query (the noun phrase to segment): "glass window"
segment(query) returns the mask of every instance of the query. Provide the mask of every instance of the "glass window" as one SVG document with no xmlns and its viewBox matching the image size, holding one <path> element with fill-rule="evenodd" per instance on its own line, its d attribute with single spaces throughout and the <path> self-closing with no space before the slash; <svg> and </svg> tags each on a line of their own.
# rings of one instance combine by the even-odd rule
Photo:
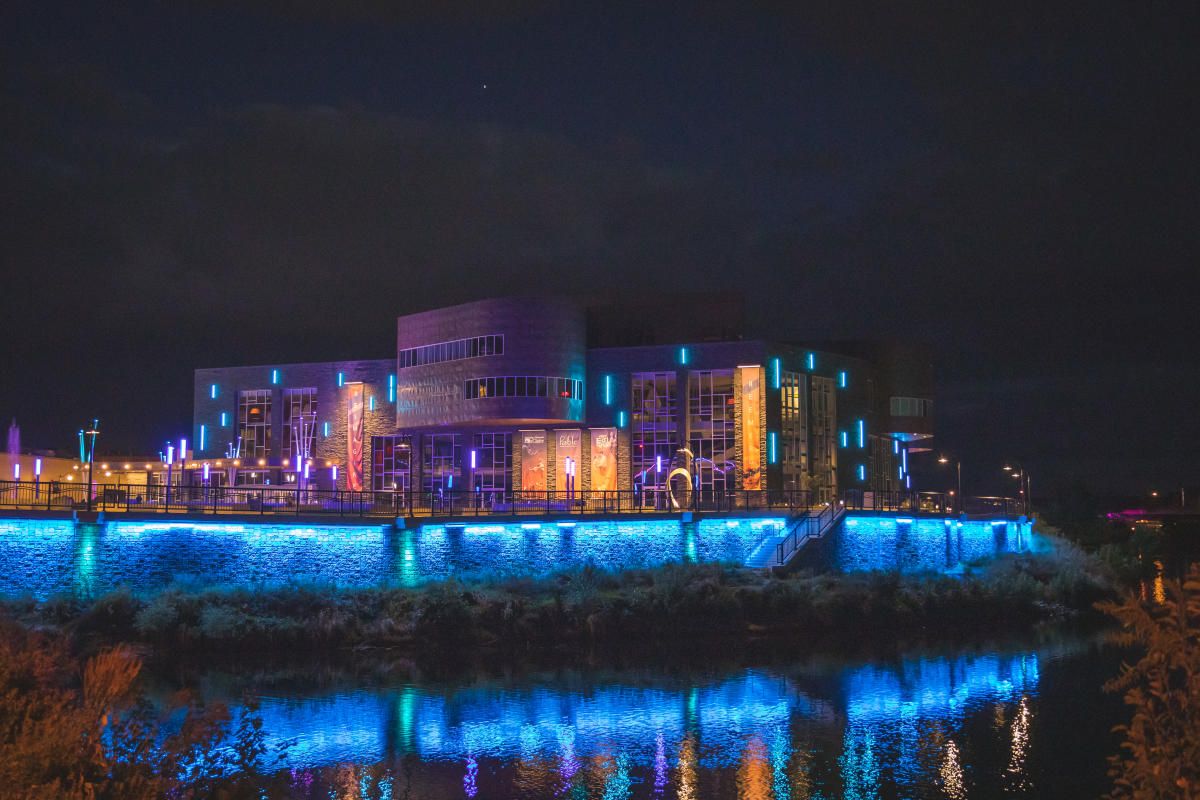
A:
<svg viewBox="0 0 1200 800">
<path fill-rule="evenodd" d="M 411 459 L 412 455 L 411 436 L 405 435 L 372 436 L 372 486 L 377 491 L 394 491 L 407 492 L 411 487 Z"/>
<path fill-rule="evenodd" d="M 243 459 L 261 459 L 270 457 L 271 449 L 272 390 L 266 389 L 241 391 L 238 394 L 238 434 L 237 457 Z"/>
<path fill-rule="evenodd" d="M 717 491 L 737 489 L 736 464 L 734 374 L 732 370 L 694 371 L 688 374 L 689 446 L 693 454 L 692 470 L 696 484 L 701 491 Z"/>
<path fill-rule="evenodd" d="M 283 424 L 282 433 L 283 443 L 282 454 L 284 458 L 303 457 L 311 457 L 317 422 L 317 390 L 314 386 L 305 388 L 291 388 L 283 390 Z"/>
<path fill-rule="evenodd" d="M 648 490 L 665 488 L 672 461 L 679 446 L 679 417 L 675 372 L 663 373 L 634 373 L 632 381 L 631 422 L 633 483 Z M 644 502 L 654 503 L 654 496 L 644 496 Z"/>
</svg>

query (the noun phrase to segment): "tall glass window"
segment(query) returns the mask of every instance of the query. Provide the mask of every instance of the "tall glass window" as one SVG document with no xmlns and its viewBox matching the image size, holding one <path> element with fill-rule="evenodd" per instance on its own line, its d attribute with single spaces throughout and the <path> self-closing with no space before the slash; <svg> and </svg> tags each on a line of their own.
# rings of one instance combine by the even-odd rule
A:
<svg viewBox="0 0 1200 800">
<path fill-rule="evenodd" d="M 486 492 L 491 491 L 507 491 L 512 470 L 512 433 L 494 432 L 473 433 L 472 440 L 472 449 L 475 453 L 475 468 L 473 474 L 473 488 Z"/>
<path fill-rule="evenodd" d="M 240 459 L 256 460 L 270 457 L 271 447 L 272 390 L 267 389 L 238 391 L 238 430 Z"/>
<path fill-rule="evenodd" d="M 693 454 L 692 470 L 699 489 L 720 491 L 736 489 L 735 461 L 734 372 L 730 370 L 694 371 L 688 375 L 689 447 Z"/>
<path fill-rule="evenodd" d="M 412 436 L 407 435 L 372 436 L 372 486 L 377 491 L 390 491 L 407 492 L 411 487 Z"/>
<path fill-rule="evenodd" d="M 462 435 L 457 433 L 427 433 L 422 435 L 422 490 L 428 492 L 449 491 L 467 489 L 462 484 Z"/>
<path fill-rule="evenodd" d="M 816 376 L 812 376 L 812 407 L 810 447 L 811 461 L 811 487 L 817 494 L 817 499 L 831 502 L 837 490 L 836 403 L 835 379 Z"/>
<path fill-rule="evenodd" d="M 679 446 L 679 414 L 675 372 L 658 373 L 634 373 L 632 381 L 631 423 L 633 483 L 647 489 L 661 489 L 666 487 L 671 463 Z M 645 502 L 652 502 L 648 496 Z"/>
<path fill-rule="evenodd" d="M 781 434 L 782 456 L 781 460 L 784 488 L 790 490 L 808 489 L 808 443 L 806 374 L 786 371 L 781 374 Z"/>
<path fill-rule="evenodd" d="M 289 459 L 303 455 L 311 456 L 313 451 L 313 440 L 315 435 L 317 411 L 317 389 L 312 387 L 283 389 L 283 422 L 282 437 L 283 441 L 282 456 Z"/>
</svg>

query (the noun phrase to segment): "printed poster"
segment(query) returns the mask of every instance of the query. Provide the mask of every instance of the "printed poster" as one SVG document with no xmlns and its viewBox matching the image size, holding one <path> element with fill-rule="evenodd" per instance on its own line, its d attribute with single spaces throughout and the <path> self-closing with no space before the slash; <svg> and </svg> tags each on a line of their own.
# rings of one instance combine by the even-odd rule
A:
<svg viewBox="0 0 1200 800">
<path fill-rule="evenodd" d="M 759 490 L 763 488 L 762 471 L 762 453 L 760 416 L 762 407 L 762 369 L 758 366 L 739 368 L 741 384 L 742 406 L 742 427 L 743 477 L 742 488 L 748 490 Z"/>
<path fill-rule="evenodd" d="M 364 426 L 364 405 L 365 383 L 349 387 L 350 400 L 347 416 L 348 435 L 347 440 L 347 489 L 360 492 L 363 488 L 363 448 Z"/>
<path fill-rule="evenodd" d="M 546 462 L 547 452 L 546 431 L 520 431 L 521 443 L 521 491 L 545 491 L 547 487 L 547 471 Z"/>
<path fill-rule="evenodd" d="M 615 491 L 617 487 L 617 428 L 592 428 L 590 432 L 591 485 L 592 491 Z"/>
<path fill-rule="evenodd" d="M 581 457 L 581 429 L 562 429 L 554 431 L 556 444 L 555 453 L 556 464 L 555 462 L 556 490 L 564 493 L 567 489 L 566 463 L 569 457 L 575 465 L 576 482 L 575 487 L 577 491 L 580 487 L 579 478 L 579 465 Z"/>
</svg>

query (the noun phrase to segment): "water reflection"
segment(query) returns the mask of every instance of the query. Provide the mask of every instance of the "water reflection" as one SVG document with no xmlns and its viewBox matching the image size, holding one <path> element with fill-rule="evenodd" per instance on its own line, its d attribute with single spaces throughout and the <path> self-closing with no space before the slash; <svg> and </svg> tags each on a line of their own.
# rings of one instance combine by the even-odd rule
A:
<svg viewBox="0 0 1200 800">
<path fill-rule="evenodd" d="M 1029 652 L 910 657 L 884 663 L 798 666 L 669 679 L 642 674 L 593 676 L 570 672 L 513 679 L 476 680 L 456 687 L 405 685 L 390 689 L 344 691 L 307 697 L 272 695 L 261 696 L 260 713 L 270 747 L 295 740 L 286 757 L 298 796 L 383 797 L 397 792 L 401 782 L 418 796 L 494 797 L 678 798 L 727 797 L 748 800 L 803 800 L 820 797 L 870 798 L 904 791 L 905 796 L 979 797 L 979 786 L 1001 786 L 1018 795 L 1031 792 L 1028 768 L 1043 656 Z"/>
</svg>

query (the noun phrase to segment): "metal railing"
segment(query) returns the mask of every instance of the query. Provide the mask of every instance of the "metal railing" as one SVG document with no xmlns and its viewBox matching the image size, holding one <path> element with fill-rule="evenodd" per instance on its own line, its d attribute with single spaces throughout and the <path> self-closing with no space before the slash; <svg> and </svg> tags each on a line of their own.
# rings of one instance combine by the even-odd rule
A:
<svg viewBox="0 0 1200 800">
<path fill-rule="evenodd" d="M 811 507 L 812 499 L 807 491 L 695 491 L 674 500 L 666 490 L 579 491 L 575 492 L 486 490 L 480 491 L 357 491 L 301 488 L 293 486 L 215 487 L 180 485 L 95 484 L 89 497 L 87 484 L 70 482 L 28 482 L 0 481 L 0 508 L 28 510 L 73 510 L 157 513 L 287 515 L 326 515 L 342 517 L 440 517 L 647 514 L 689 511 L 727 512 L 740 511 L 773 511 L 789 514 Z"/>
<path fill-rule="evenodd" d="M 1018 516 L 1025 512 L 1022 501 L 1016 498 L 1000 497 L 970 497 L 958 498 L 948 493 L 934 492 L 878 492 L 867 490 L 854 489 L 842 491 L 840 501 L 847 510 L 883 512 L 903 512 L 918 515 L 946 515 L 950 514 Z"/>
<path fill-rule="evenodd" d="M 853 490 L 843 492 L 839 502 L 822 503 L 809 491 L 783 490 L 691 491 L 673 499 L 666 490 L 579 491 L 575 492 L 487 490 L 446 492 L 392 491 L 355 491 L 278 486 L 214 487 L 183 485 L 95 484 L 89 497 L 87 484 L 61 481 L 0 481 L 0 509 L 41 510 L 75 510 L 205 515 L 244 514 L 264 516 L 409 517 L 450 518 L 457 517 L 646 514 L 690 511 L 723 513 L 742 512 L 777 512 L 791 517 L 826 508 L 843 507 L 848 510 L 940 514 L 960 511 L 948 496 L 936 493 L 888 493 Z M 1020 502 L 1011 498 L 967 498 L 966 513 L 1019 515 Z"/>
<path fill-rule="evenodd" d="M 776 565 L 783 565 L 810 540 L 820 538 L 830 529 L 845 512 L 845 506 L 839 505 L 825 505 L 792 521 L 787 536 L 776 545 Z"/>
</svg>

